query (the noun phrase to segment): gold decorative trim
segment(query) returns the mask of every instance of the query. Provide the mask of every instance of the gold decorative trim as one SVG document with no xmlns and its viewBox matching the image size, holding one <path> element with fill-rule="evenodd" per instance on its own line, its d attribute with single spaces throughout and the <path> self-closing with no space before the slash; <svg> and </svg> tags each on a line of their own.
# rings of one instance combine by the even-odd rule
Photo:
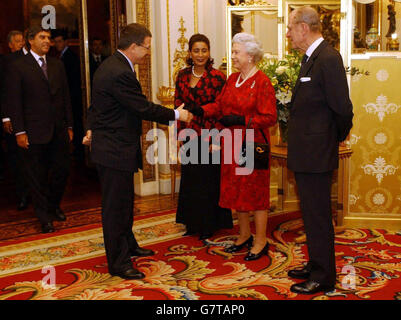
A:
<svg viewBox="0 0 401 320">
<path fill-rule="evenodd" d="M 157 96 L 158 99 L 161 103 L 164 106 L 171 109 L 174 109 L 174 96 L 175 88 L 171 87 L 161 86 L 159 89 Z"/>
<path fill-rule="evenodd" d="M 116 18 L 117 14 L 116 10 L 117 12 L 116 0 L 109 0 L 109 5 L 110 19 L 111 23 L 110 24 L 110 33 L 111 51 L 112 55 L 116 50 L 118 45 L 117 33 L 118 25 L 118 18 Z"/>
<path fill-rule="evenodd" d="M 196 35 L 199 31 L 198 32 L 199 27 L 198 22 L 198 0 L 194 0 L 194 32 Z"/>
<path fill-rule="evenodd" d="M 239 0 L 228 0 L 227 2 L 227 6 L 239 6 L 244 7 L 257 6 L 261 6 L 270 5 L 269 1 L 267 0 L 248 0 L 244 2 L 242 2 Z"/>
<path fill-rule="evenodd" d="M 81 61 L 81 84 L 85 89 L 82 94 L 83 101 L 85 101 L 84 110 L 83 108 L 84 115 L 84 119 L 86 119 L 86 109 L 90 107 L 91 101 L 91 89 L 89 69 L 89 38 L 88 34 L 87 11 L 87 5 L 85 0 L 81 0 L 79 3 L 79 8 L 80 12 L 79 19 L 79 29 L 81 42 L 80 49 L 80 53 L 83 58 Z"/>
<path fill-rule="evenodd" d="M 169 71 L 168 75 L 169 79 L 169 85 L 171 88 L 171 54 L 170 37 L 170 21 L 169 4 L 169 0 L 166 0 L 167 10 L 167 27 L 168 45 L 168 65 Z"/>
<path fill-rule="evenodd" d="M 144 95 L 150 100 L 152 96 L 152 79 L 151 58 L 149 57 L 146 63 L 138 65 L 138 78 L 141 84 Z M 141 140 L 142 142 L 143 168 L 143 182 L 148 182 L 156 180 L 156 170 L 155 165 L 152 165 L 145 161 L 146 157 L 145 158 L 146 151 L 153 141 L 146 141 L 146 135 L 143 135 Z M 145 26 L 150 30 L 150 18 L 149 13 L 151 12 L 150 8 L 150 4 L 149 0 L 136 0 L 136 10 L 137 22 Z M 147 121 L 143 120 L 142 123 L 142 132 L 146 133 L 153 128 L 153 124 L 151 121 Z"/>
<path fill-rule="evenodd" d="M 188 43 L 188 39 L 186 38 L 185 37 L 185 31 L 187 30 L 184 26 L 185 21 L 184 20 L 182 16 L 180 19 L 180 26 L 179 30 L 181 34 L 178 40 L 177 41 L 181 48 L 182 49 L 176 49 L 174 53 L 173 64 L 173 70 L 172 79 L 175 84 L 176 78 L 180 70 L 186 67 L 186 60 L 188 56 L 188 52 L 185 47 Z"/>
<path fill-rule="evenodd" d="M 255 35 L 255 12 L 253 11 L 251 11 L 251 34 Z"/>
</svg>

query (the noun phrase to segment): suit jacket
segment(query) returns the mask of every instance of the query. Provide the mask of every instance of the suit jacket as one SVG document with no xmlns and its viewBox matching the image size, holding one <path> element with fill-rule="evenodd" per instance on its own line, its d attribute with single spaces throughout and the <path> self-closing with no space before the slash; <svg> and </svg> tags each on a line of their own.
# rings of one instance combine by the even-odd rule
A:
<svg viewBox="0 0 401 320">
<path fill-rule="evenodd" d="M 353 109 L 350 99 L 347 81 L 341 55 L 324 40 L 315 50 L 301 70 L 293 92 L 288 131 L 288 155 L 287 164 L 288 168 L 296 172 L 313 173 L 326 172 L 338 168 L 338 152 L 339 142 L 344 141 L 352 127 Z M 302 82 L 301 78 L 307 81 Z"/>
<path fill-rule="evenodd" d="M 76 113 L 82 115 L 82 100 L 81 81 L 80 58 L 68 47 L 61 57 L 62 62 L 63 61 L 67 77 L 72 106 L 74 115 Z"/>
<path fill-rule="evenodd" d="M 174 121 L 175 117 L 174 111 L 148 101 L 142 93 L 141 86 L 127 59 L 117 50 L 113 55 L 106 59 L 97 70 L 94 76 L 92 94 L 92 105 L 88 113 L 88 126 L 92 131 L 91 156 L 93 162 L 111 168 L 127 171 L 136 171 L 142 167 L 142 161 L 140 143 L 140 137 L 142 133 L 142 120 L 148 120 L 166 124 L 170 121 Z"/>
<path fill-rule="evenodd" d="M 45 144 L 50 142 L 53 136 L 55 130 L 65 130 L 73 125 L 70 99 L 67 80 L 63 64 L 58 58 L 46 57 L 47 65 L 48 79 L 47 80 L 40 66 L 30 52 L 27 55 L 15 60 L 7 67 L 10 71 L 6 80 L 6 109 L 12 121 L 14 133 L 26 131 L 30 144 Z"/>
<path fill-rule="evenodd" d="M 5 106 L 1 108 L 1 118 L 9 118 L 9 115 L 7 114 L 6 107 L 6 100 L 5 102 L 6 94 L 5 86 L 6 82 L 6 78 L 8 74 L 8 66 L 14 61 L 24 56 L 22 49 L 21 50 L 11 53 L 8 54 L 2 57 L 2 59 L 0 69 L 0 83 L 1 81 L 0 88 L 0 105 Z"/>
<path fill-rule="evenodd" d="M 92 52 L 90 52 L 89 57 L 90 75 L 91 80 L 93 80 L 94 73 L 95 73 L 97 69 L 103 62 L 103 61 L 107 59 L 107 56 L 101 55 L 101 61 L 100 63 L 96 62 L 94 57 L 93 56 Z"/>
<path fill-rule="evenodd" d="M 3 91 L 5 73 L 4 70 L 4 56 L 2 55 L 0 55 L 0 122 L 2 118 L 7 117 L 3 115 L 3 107 L 2 109 L 3 100 L 2 98 L 4 90 Z M 0 131 L 1 129 L 2 125 L 1 127 L 0 125 Z M 0 136 L 1 138 L 1 133 Z"/>
</svg>

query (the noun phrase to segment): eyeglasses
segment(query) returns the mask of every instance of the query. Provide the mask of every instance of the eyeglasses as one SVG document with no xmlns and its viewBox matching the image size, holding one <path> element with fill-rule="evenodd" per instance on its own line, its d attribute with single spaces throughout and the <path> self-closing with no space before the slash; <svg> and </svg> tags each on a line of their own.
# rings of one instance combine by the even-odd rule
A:
<svg viewBox="0 0 401 320">
<path fill-rule="evenodd" d="M 138 44 L 138 46 L 140 46 L 150 51 L 151 49 L 150 45 L 149 47 L 148 47 L 141 45 L 143 44 Z"/>
</svg>

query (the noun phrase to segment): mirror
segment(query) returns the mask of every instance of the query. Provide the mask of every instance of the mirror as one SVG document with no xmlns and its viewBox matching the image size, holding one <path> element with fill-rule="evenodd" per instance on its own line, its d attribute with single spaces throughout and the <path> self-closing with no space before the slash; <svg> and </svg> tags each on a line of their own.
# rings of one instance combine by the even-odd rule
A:
<svg viewBox="0 0 401 320">
<path fill-rule="evenodd" d="M 388 1 L 374 0 L 352 0 L 353 20 L 353 27 L 352 34 L 353 38 L 352 45 L 352 53 L 359 53 L 385 51 L 399 51 L 399 45 L 397 31 L 397 8 L 399 11 L 400 5 L 393 0 Z"/>
<path fill-rule="evenodd" d="M 80 47 L 81 65 L 81 83 L 83 90 L 82 100 L 84 105 L 83 110 L 83 115 L 84 123 L 86 120 L 86 110 L 91 104 L 91 92 L 93 76 L 96 70 L 102 62 L 117 49 L 118 35 L 121 29 L 126 26 L 126 0 L 77 0 L 80 5 L 80 39 L 81 43 Z M 91 162 L 87 159 L 88 164 Z"/>
<path fill-rule="evenodd" d="M 233 72 L 232 67 L 231 55 L 232 39 L 236 33 L 243 32 L 253 34 L 262 44 L 265 54 L 274 58 L 280 58 L 282 54 L 280 39 L 282 24 L 278 24 L 278 6 L 266 4 L 262 6 L 227 6 L 227 10 L 226 14 L 227 20 L 227 74 L 229 75 Z"/>
<path fill-rule="evenodd" d="M 289 14 L 295 9 L 307 5 L 312 7 L 316 9 L 319 14 L 322 25 L 322 32 L 323 38 L 339 51 L 340 51 L 340 38 L 341 32 L 340 28 L 341 16 L 341 0 L 323 0 L 316 2 L 311 3 L 306 1 L 304 2 L 297 0 L 290 0 L 288 1 L 284 0 L 283 4 L 285 20 L 285 28 L 288 24 L 288 20 Z M 282 40 L 285 45 L 285 51 L 288 52 L 291 50 L 291 45 L 285 35 L 286 29 L 285 29 L 282 35 Z"/>
</svg>

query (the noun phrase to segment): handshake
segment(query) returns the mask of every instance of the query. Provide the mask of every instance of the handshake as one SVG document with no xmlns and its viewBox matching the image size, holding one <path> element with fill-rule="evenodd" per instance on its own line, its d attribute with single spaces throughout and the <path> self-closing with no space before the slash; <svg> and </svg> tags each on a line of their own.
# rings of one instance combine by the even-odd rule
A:
<svg viewBox="0 0 401 320">
<path fill-rule="evenodd" d="M 176 110 L 178 111 L 179 115 L 178 120 L 188 123 L 192 121 L 194 115 L 200 116 L 203 115 L 203 109 L 197 106 L 187 106 L 184 108 L 185 104 L 181 104 Z M 92 132 L 91 130 L 87 130 L 86 135 L 83 137 L 82 144 L 87 146 L 90 147 L 92 142 Z"/>
<path fill-rule="evenodd" d="M 192 105 L 185 106 L 184 102 L 182 105 L 181 105 L 176 109 L 179 113 L 179 118 L 178 120 L 189 123 L 193 118 L 194 114 L 196 116 L 203 116 L 203 109 L 200 107 Z"/>
</svg>

